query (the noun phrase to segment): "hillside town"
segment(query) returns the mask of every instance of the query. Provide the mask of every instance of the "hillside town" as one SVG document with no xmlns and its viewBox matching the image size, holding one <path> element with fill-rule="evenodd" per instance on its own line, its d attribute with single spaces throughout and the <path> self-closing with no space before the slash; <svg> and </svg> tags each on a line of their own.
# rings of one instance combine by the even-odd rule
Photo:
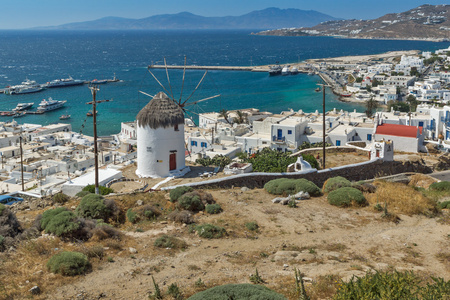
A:
<svg viewBox="0 0 450 300">
<path fill-rule="evenodd" d="M 239 153 L 254 154 L 266 148 L 284 152 L 297 152 L 303 144 L 313 145 L 322 143 L 325 135 L 325 142 L 328 146 L 361 148 L 369 152 L 375 141 L 393 141 L 395 152 L 427 153 L 430 147 L 447 153 L 450 148 L 450 89 L 450 48 L 408 56 L 404 56 L 386 61 L 364 61 L 360 63 L 350 63 L 318 60 L 310 63 L 310 67 L 332 85 L 351 95 L 351 99 L 365 103 L 366 112 L 346 111 L 328 108 L 324 118 L 321 110 L 307 112 L 290 110 L 276 114 L 252 108 L 230 111 L 204 113 L 199 115 L 198 126 L 192 119 L 185 119 L 184 142 L 177 151 L 185 156 L 177 159 L 178 165 L 195 164 L 196 160 L 219 155 L 235 159 Z M 54 194 L 62 191 L 73 196 L 85 186 L 94 182 L 93 170 L 95 160 L 93 145 L 93 137 L 74 132 L 69 124 L 55 124 L 44 126 L 36 124 L 20 124 L 13 121 L 8 123 L 2 122 L 0 129 L 0 149 L 2 165 L 0 188 L 3 194 L 13 194 L 24 191 L 28 196 L 38 197 Z M 101 184 L 122 178 L 122 169 L 138 160 L 139 139 L 137 121 L 121 122 L 121 133 L 99 138 L 99 160 Z M 189 171 L 187 167 L 182 173 L 152 174 L 146 177 L 175 177 L 184 175 Z M 375 102 L 376 106 L 368 107 L 369 102 Z M 147 152 L 152 146 L 146 145 Z"/>
</svg>

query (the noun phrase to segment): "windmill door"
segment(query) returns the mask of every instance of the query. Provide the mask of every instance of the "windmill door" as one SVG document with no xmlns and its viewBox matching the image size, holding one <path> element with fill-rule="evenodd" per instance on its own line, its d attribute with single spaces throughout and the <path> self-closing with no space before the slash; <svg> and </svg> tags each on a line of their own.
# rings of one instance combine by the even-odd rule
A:
<svg viewBox="0 0 450 300">
<path fill-rule="evenodd" d="M 176 153 L 171 153 L 169 159 L 169 168 L 170 172 L 171 170 L 175 170 L 177 168 L 176 165 Z"/>
</svg>

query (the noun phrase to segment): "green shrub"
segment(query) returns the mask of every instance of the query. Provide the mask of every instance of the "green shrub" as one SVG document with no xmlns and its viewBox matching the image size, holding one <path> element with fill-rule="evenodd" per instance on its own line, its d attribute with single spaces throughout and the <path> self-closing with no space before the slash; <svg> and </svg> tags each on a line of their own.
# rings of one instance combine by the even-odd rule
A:
<svg viewBox="0 0 450 300">
<path fill-rule="evenodd" d="M 363 206 L 367 204 L 367 202 L 362 192 L 354 188 L 350 187 L 344 187 L 333 191 L 328 194 L 327 198 L 329 203 L 336 206 L 345 207 L 353 205 Z"/>
<path fill-rule="evenodd" d="M 259 225 L 255 222 L 247 222 L 249 223 L 245 223 L 245 226 L 248 230 L 253 231 L 257 231 L 259 229 Z"/>
<path fill-rule="evenodd" d="M 210 224 L 201 224 L 203 225 L 199 225 L 195 226 L 195 230 L 198 234 L 201 237 L 209 239 L 217 238 L 221 238 L 222 237 L 226 234 L 226 230 L 222 227 L 217 226 Z"/>
<path fill-rule="evenodd" d="M 133 224 L 137 222 L 138 218 L 137 214 L 131 209 L 131 208 L 127 210 L 126 215 L 127 218 L 129 222 L 133 223 Z"/>
<path fill-rule="evenodd" d="M 324 193 L 328 193 L 342 187 L 351 187 L 351 182 L 345 178 L 340 176 L 338 176 L 336 177 L 330 178 L 324 183 L 323 190 Z"/>
<path fill-rule="evenodd" d="M 178 207 L 184 210 L 195 211 L 201 211 L 204 209 L 204 205 L 201 199 L 199 194 L 196 192 L 188 192 L 190 193 L 185 193 L 185 194 L 178 198 Z"/>
<path fill-rule="evenodd" d="M 106 203 L 102 196 L 94 194 L 88 194 L 82 198 L 79 205 L 76 210 L 77 215 L 85 218 L 98 219 L 102 219 L 106 221 L 113 215 L 113 211 L 117 209 L 115 205 L 114 201 L 110 200 L 109 203 Z"/>
<path fill-rule="evenodd" d="M 284 296 L 273 291 L 266 287 L 261 285 L 245 284 L 226 284 L 228 285 L 217 286 L 206 290 L 196 294 L 188 298 L 188 300 L 202 300 L 206 299 L 211 300 L 218 300 L 239 299 L 256 300 L 260 299 L 269 300 L 287 300 Z"/>
<path fill-rule="evenodd" d="M 450 191 L 450 182 L 446 181 L 442 181 L 440 182 L 436 182 L 432 183 L 429 187 L 429 190 L 436 191 Z"/>
<path fill-rule="evenodd" d="M 220 205 L 218 204 L 210 204 L 206 205 L 205 211 L 210 214 L 217 214 L 223 211 L 222 210 L 222 209 Z"/>
<path fill-rule="evenodd" d="M 431 299 L 443 299 L 450 294 L 450 281 L 446 281 L 441 278 L 432 278 L 434 283 L 421 284 L 421 279 L 412 272 L 393 272 L 387 271 L 385 272 L 368 273 L 363 277 L 355 277 L 351 280 L 347 282 L 342 281 L 336 295 L 332 298 L 336 300 L 359 299 Z"/>
<path fill-rule="evenodd" d="M 166 235 L 162 235 L 164 236 L 159 237 L 155 240 L 154 245 L 155 247 L 164 248 L 175 248 L 182 249 L 186 248 L 187 244 L 184 241 L 173 236 Z"/>
<path fill-rule="evenodd" d="M 6 207 L 5 205 L 0 203 L 0 214 L 1 216 Z"/>
<path fill-rule="evenodd" d="M 188 186 L 180 186 L 170 191 L 170 200 L 171 202 L 175 202 L 184 194 L 188 192 L 192 192 L 193 190 L 194 189 Z"/>
<path fill-rule="evenodd" d="M 113 189 L 102 186 L 99 186 L 99 194 L 102 195 L 107 195 L 114 192 Z M 82 191 L 87 191 L 94 194 L 95 192 L 95 185 L 86 185 L 88 186 L 84 187 Z"/>
<path fill-rule="evenodd" d="M 280 195 L 284 194 L 287 195 L 293 195 L 301 191 L 307 192 L 312 196 L 320 196 L 320 189 L 312 182 L 305 179 L 295 179 L 281 178 L 280 179 L 276 179 L 270 181 L 264 185 L 264 189 L 271 194 Z"/>
<path fill-rule="evenodd" d="M 74 196 L 81 198 L 82 198 L 87 195 L 92 193 L 88 192 L 90 191 L 83 191 L 83 190 L 79 192 Z"/>
<path fill-rule="evenodd" d="M 302 157 L 304 161 L 308 162 L 311 166 L 312 168 L 319 169 L 319 164 L 316 158 L 311 154 L 302 154 Z"/>
<path fill-rule="evenodd" d="M 176 300 L 180 300 L 183 299 L 182 293 L 181 293 L 180 289 L 176 283 L 172 283 L 168 288 L 167 294 L 172 297 L 172 298 Z"/>
<path fill-rule="evenodd" d="M 74 213 L 70 211 L 63 207 L 57 208 L 48 210 L 43 213 L 40 222 L 41 227 L 45 232 L 55 234 L 56 236 L 67 237 L 72 236 L 74 232 L 80 229 L 80 223 Z"/>
<path fill-rule="evenodd" d="M 51 257 L 47 264 L 47 269 L 51 272 L 56 274 L 60 274 L 66 276 L 73 276 L 83 274 L 89 270 L 91 266 L 87 256 L 79 252 L 73 252 L 65 251 L 57 254 Z"/>
<path fill-rule="evenodd" d="M 58 193 L 53 196 L 53 200 L 54 202 L 62 204 L 66 202 L 70 199 L 70 197 L 66 195 L 61 192 L 62 193 Z"/>
<path fill-rule="evenodd" d="M 450 201 L 446 201 L 438 203 L 438 207 L 442 209 L 450 209 Z"/>
<path fill-rule="evenodd" d="M 4 248 L 5 237 L 1 235 L 0 236 L 0 250 L 4 250 L 5 246 Z"/>
<path fill-rule="evenodd" d="M 265 148 L 256 153 L 252 154 L 248 160 L 252 165 L 254 172 L 274 172 L 278 173 L 282 172 L 286 172 L 288 165 L 296 162 L 297 157 L 291 157 L 291 152 L 285 152 L 274 150 L 269 148 Z"/>
</svg>

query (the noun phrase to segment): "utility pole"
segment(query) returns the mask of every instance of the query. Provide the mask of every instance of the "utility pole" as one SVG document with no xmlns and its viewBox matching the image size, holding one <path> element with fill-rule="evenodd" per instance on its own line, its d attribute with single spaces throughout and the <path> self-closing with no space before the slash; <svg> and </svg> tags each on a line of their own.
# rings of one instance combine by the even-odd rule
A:
<svg viewBox="0 0 450 300">
<path fill-rule="evenodd" d="M 25 191 L 24 185 L 24 181 L 23 172 L 24 174 L 23 165 L 23 152 L 22 141 L 22 137 L 20 134 L 19 138 L 20 142 L 20 153 L 21 169 L 21 179 L 22 191 Z"/>
<path fill-rule="evenodd" d="M 97 132 L 97 125 L 96 116 L 97 112 L 96 105 L 98 103 L 111 101 L 113 100 L 101 100 L 97 101 L 96 98 L 97 93 L 100 89 L 95 85 L 91 86 L 88 87 L 91 91 L 93 98 L 94 99 L 90 102 L 85 103 L 91 105 L 92 104 L 93 121 L 94 141 L 94 147 L 95 169 L 95 194 L 99 194 L 99 189 L 98 162 L 98 153 Z"/>
<path fill-rule="evenodd" d="M 322 86 L 323 102 L 322 104 L 323 108 L 323 125 L 322 123 L 323 131 L 323 151 L 322 157 L 323 155 L 323 161 L 322 168 L 325 169 L 326 167 L 326 134 L 325 115 L 326 111 L 325 104 L 325 87 L 329 86 L 324 84 L 319 84 L 317 85 Z"/>
</svg>

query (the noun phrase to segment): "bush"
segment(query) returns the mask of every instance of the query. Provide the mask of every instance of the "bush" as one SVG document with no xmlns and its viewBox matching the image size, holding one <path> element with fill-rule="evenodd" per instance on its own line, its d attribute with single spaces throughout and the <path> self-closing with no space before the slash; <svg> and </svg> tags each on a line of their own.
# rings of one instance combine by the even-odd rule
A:
<svg viewBox="0 0 450 300">
<path fill-rule="evenodd" d="M 70 197 L 66 195 L 61 192 L 62 193 L 58 193 L 53 196 L 53 200 L 54 202 L 62 204 L 66 202 L 70 199 Z"/>
<path fill-rule="evenodd" d="M 226 284 L 228 285 L 217 286 L 206 290 L 196 294 L 188 298 L 188 300 L 202 300 L 206 299 L 211 300 L 236 299 L 242 299 L 255 300 L 259 299 L 270 300 L 287 300 L 284 296 L 273 291 L 266 287 L 261 285 L 247 284 Z"/>
<path fill-rule="evenodd" d="M 302 157 L 304 161 L 308 162 L 311 166 L 312 168 L 319 169 L 319 164 L 316 158 L 311 154 L 302 154 Z"/>
<path fill-rule="evenodd" d="M 259 229 L 259 225 L 255 222 L 249 222 L 245 224 L 245 226 L 248 230 L 253 231 L 257 231 Z"/>
<path fill-rule="evenodd" d="M 121 240 L 122 235 L 121 235 L 120 231 L 113 227 L 107 224 L 100 224 L 92 230 L 92 236 L 93 238 L 98 240 L 111 239 Z"/>
<path fill-rule="evenodd" d="M 94 194 L 89 194 L 84 196 L 76 210 L 77 215 L 86 218 L 97 219 L 101 219 L 107 221 L 111 217 L 118 212 L 118 208 L 113 200 L 104 200 L 102 196 Z"/>
<path fill-rule="evenodd" d="M 199 225 L 195 226 L 195 230 L 198 234 L 201 237 L 209 239 L 217 238 L 221 238 L 222 237 L 226 234 L 226 230 L 222 227 L 217 226 L 210 224 L 202 224 L 204 225 Z"/>
<path fill-rule="evenodd" d="M 368 273 L 363 277 L 353 277 L 353 280 L 346 282 L 342 281 L 336 295 L 332 298 L 336 300 L 359 299 L 443 299 L 450 294 L 450 281 L 446 281 L 440 278 L 432 278 L 434 282 L 425 285 L 421 284 L 420 278 L 411 272 L 390 272 L 384 272 Z"/>
<path fill-rule="evenodd" d="M 0 235 L 4 237 L 3 245 L 5 245 L 8 241 L 8 245 L 11 240 L 11 238 L 14 238 L 21 233 L 22 233 L 22 229 L 19 222 L 14 214 L 10 210 L 6 205 L 0 204 Z"/>
<path fill-rule="evenodd" d="M 328 193 L 342 187 L 351 187 L 351 182 L 345 178 L 340 176 L 336 176 L 338 177 L 329 178 L 329 179 L 325 181 L 323 188 L 323 192 L 326 193 Z"/>
<path fill-rule="evenodd" d="M 222 209 L 220 205 L 218 204 L 210 204 L 206 205 L 205 211 L 210 214 L 217 214 L 223 211 L 222 210 Z"/>
<path fill-rule="evenodd" d="M 367 204 L 367 202 L 362 192 L 354 188 L 350 187 L 344 187 L 333 191 L 328 194 L 327 198 L 329 203 L 333 205 L 341 207 L 345 207 L 353 205 L 363 206 Z"/>
<path fill-rule="evenodd" d="M 47 263 L 47 269 L 51 272 L 56 274 L 60 274 L 66 276 L 73 276 L 83 274 L 89 270 L 91 266 L 87 256 L 79 252 L 73 252 L 65 251 L 52 256 Z"/>
<path fill-rule="evenodd" d="M 113 189 L 102 186 L 99 186 L 99 194 L 102 195 L 107 195 L 114 192 Z M 82 191 L 87 191 L 91 193 L 95 194 L 95 185 L 86 185 L 88 186 L 84 187 Z"/>
<path fill-rule="evenodd" d="M 280 195 L 284 194 L 287 195 L 293 195 L 301 191 L 307 192 L 312 196 L 320 196 L 320 189 L 312 182 L 305 179 L 295 179 L 281 178 L 280 179 L 276 179 L 270 181 L 264 185 L 264 189 L 271 194 Z"/>
<path fill-rule="evenodd" d="M 5 205 L 0 203 L 0 214 L 1 216 L 6 207 Z"/>
<path fill-rule="evenodd" d="M 193 190 L 194 189 L 188 186 L 180 186 L 170 191 L 170 200 L 171 202 L 175 202 L 184 194 L 188 192 L 192 192 Z"/>
<path fill-rule="evenodd" d="M 436 191 L 450 191 L 450 182 L 446 181 L 442 181 L 440 182 L 436 182 L 432 183 L 429 187 L 429 190 Z"/>
<path fill-rule="evenodd" d="M 187 244 L 182 240 L 172 236 L 167 235 L 163 235 L 155 240 L 154 245 L 155 247 L 164 248 L 175 248 L 182 249 L 186 248 Z"/>
<path fill-rule="evenodd" d="M 256 153 L 252 154 L 248 160 L 252 165 L 254 172 L 274 172 L 278 173 L 282 172 L 286 172 L 288 165 L 296 162 L 297 158 L 295 157 L 290 157 L 291 153 L 287 153 L 275 150 L 269 148 L 265 148 L 260 151 Z"/>
<path fill-rule="evenodd" d="M 172 212 L 168 215 L 168 219 L 175 222 L 186 224 L 190 224 L 194 223 L 194 221 L 192 217 L 192 213 L 189 211 L 183 210 L 185 211 L 179 211 L 177 210 Z"/>
<path fill-rule="evenodd" d="M 438 205 L 439 208 L 442 209 L 450 209 L 450 201 L 443 201 L 445 202 L 440 202 Z"/>
<path fill-rule="evenodd" d="M 137 222 L 138 218 L 137 214 L 131 209 L 131 208 L 127 210 L 126 215 L 127 218 L 129 222 L 133 223 L 133 224 Z"/>
<path fill-rule="evenodd" d="M 88 192 L 90 191 L 83 191 L 83 190 L 79 192 L 74 196 L 81 198 L 82 198 L 87 195 L 92 193 Z"/>
<path fill-rule="evenodd" d="M 40 221 L 40 226 L 45 232 L 53 234 L 57 236 L 64 237 L 72 237 L 76 231 L 80 230 L 80 223 L 75 214 L 63 207 L 58 207 L 60 208 L 50 209 L 44 212 Z"/>
<path fill-rule="evenodd" d="M 201 211 L 205 208 L 200 196 L 197 192 L 190 192 L 185 194 L 178 198 L 178 207 L 184 210 L 195 211 Z"/>
</svg>

